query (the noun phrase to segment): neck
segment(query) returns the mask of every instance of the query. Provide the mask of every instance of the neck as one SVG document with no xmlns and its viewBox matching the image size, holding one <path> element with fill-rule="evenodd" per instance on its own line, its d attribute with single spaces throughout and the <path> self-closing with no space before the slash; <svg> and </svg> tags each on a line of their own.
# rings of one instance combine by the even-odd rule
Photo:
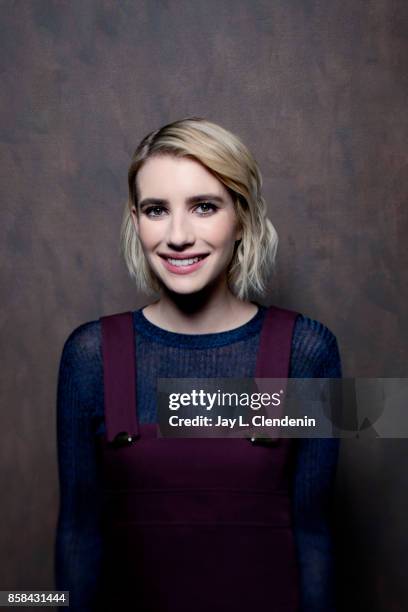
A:
<svg viewBox="0 0 408 612">
<path fill-rule="evenodd" d="M 232 293 L 226 283 L 215 290 L 208 286 L 193 294 L 177 294 L 164 287 L 158 301 L 145 308 L 143 312 L 151 322 L 169 331 L 191 334 L 215 333 L 236 328 L 250 320 L 257 310 L 257 306 L 251 302 L 241 300 Z"/>
</svg>

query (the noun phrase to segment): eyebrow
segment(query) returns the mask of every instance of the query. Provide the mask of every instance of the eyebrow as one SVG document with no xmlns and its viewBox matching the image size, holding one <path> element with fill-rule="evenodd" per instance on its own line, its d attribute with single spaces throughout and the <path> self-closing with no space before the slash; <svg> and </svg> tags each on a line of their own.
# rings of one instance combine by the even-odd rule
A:
<svg viewBox="0 0 408 612">
<path fill-rule="evenodd" d="M 224 204 L 224 199 L 220 196 L 213 194 L 201 194 L 186 198 L 186 203 L 191 204 L 195 203 L 209 200 L 213 200 Z M 155 198 L 144 198 L 139 204 L 139 208 L 142 209 L 149 205 L 165 205 L 169 203 L 169 201 L 165 199 Z"/>
</svg>

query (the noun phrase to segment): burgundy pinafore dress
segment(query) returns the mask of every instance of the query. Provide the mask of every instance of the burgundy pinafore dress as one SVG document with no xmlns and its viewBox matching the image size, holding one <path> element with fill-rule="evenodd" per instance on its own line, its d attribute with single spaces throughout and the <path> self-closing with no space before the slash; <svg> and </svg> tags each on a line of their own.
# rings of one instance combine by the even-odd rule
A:
<svg viewBox="0 0 408 612">
<path fill-rule="evenodd" d="M 147 612 L 297 612 L 299 608 L 299 578 L 292 525 L 290 492 L 293 466 L 293 440 L 278 437 L 274 444 L 256 444 L 245 438 L 157 438 L 156 424 L 138 424 L 136 401 L 136 344 L 132 312 L 101 317 L 102 330 L 106 435 L 100 436 L 98 449 L 104 489 L 103 526 L 104 556 L 100 595 L 96 610 Z M 261 332 L 255 376 L 259 378 L 288 378 L 293 327 L 297 313 L 272 306 L 267 310 Z"/>
</svg>

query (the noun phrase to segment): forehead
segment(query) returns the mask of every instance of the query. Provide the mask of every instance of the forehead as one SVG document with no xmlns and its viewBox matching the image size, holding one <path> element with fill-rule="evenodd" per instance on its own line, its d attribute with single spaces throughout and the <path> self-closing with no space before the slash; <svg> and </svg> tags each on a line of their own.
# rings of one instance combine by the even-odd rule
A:
<svg viewBox="0 0 408 612">
<path fill-rule="evenodd" d="M 199 162 L 193 159 L 184 157 L 179 158 L 168 155 L 150 157 L 143 165 L 139 171 L 136 178 L 138 190 L 140 198 L 149 197 L 165 198 L 172 194 L 177 195 L 194 195 L 198 190 L 201 192 L 211 190 L 211 193 L 222 195 L 227 195 L 227 191 L 221 182 Z"/>
</svg>

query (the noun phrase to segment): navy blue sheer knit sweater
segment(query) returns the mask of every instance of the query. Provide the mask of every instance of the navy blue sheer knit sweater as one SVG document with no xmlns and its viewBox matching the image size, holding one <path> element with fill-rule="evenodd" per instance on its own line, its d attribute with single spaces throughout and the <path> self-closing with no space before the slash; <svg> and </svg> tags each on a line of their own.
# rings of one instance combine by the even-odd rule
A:
<svg viewBox="0 0 408 612">
<path fill-rule="evenodd" d="M 96 437 L 104 432 L 104 399 L 100 320 L 85 323 L 74 330 L 64 343 L 59 370 L 57 401 L 57 431 L 60 489 L 60 505 L 55 546 L 55 570 L 56 588 L 70 591 L 70 610 L 87 612 L 92 610 L 99 584 L 102 544 L 100 525 L 102 503 L 100 478 L 96 455 Z M 156 378 L 163 377 L 254 377 L 260 332 L 266 308 L 260 305 L 258 311 L 250 321 L 232 330 L 216 333 L 193 335 L 166 331 L 147 320 L 140 308 L 133 313 L 137 357 L 137 405 L 140 423 L 156 422 Z M 302 612 L 330 612 L 334 610 L 334 564 L 330 517 L 330 510 L 339 444 L 337 439 L 297 439 L 292 498 L 295 536 L 300 571 Z M 295 323 L 292 345 L 290 377 L 341 377 L 341 364 L 336 338 L 325 325 L 300 314 Z"/>
</svg>

